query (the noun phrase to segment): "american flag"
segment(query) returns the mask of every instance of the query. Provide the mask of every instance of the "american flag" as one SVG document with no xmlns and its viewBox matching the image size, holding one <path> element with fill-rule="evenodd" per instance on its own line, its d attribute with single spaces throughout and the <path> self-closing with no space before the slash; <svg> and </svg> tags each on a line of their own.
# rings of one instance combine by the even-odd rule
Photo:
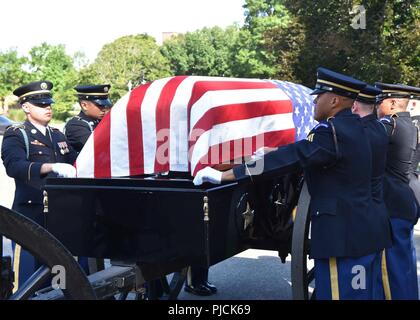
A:
<svg viewBox="0 0 420 320">
<path fill-rule="evenodd" d="M 272 147 L 284 145 L 305 138 L 310 129 L 314 126 L 312 100 L 306 87 L 288 82 L 250 79 L 188 76 L 176 76 L 159 80 L 137 87 L 120 99 L 96 128 L 79 155 L 76 162 L 78 177 L 92 177 L 101 178 L 134 176 L 172 171 L 189 172 L 194 176 L 203 167 L 241 161 L 262 146 Z"/>
</svg>

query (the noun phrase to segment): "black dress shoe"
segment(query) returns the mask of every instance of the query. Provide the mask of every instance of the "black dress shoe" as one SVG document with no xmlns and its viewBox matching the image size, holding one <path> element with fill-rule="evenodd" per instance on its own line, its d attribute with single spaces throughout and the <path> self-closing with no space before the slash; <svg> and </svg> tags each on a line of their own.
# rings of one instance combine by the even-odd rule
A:
<svg viewBox="0 0 420 320">
<path fill-rule="evenodd" d="M 202 284 L 195 286 L 190 285 L 186 285 L 184 288 L 185 291 L 195 295 L 204 296 L 208 296 L 212 294 L 212 293 L 211 289 L 208 288 Z"/>
<path fill-rule="evenodd" d="M 215 286 L 207 281 L 206 281 L 202 284 L 209 289 L 210 289 L 210 290 L 212 293 L 213 294 L 217 293 L 217 289 L 216 286 Z"/>
</svg>

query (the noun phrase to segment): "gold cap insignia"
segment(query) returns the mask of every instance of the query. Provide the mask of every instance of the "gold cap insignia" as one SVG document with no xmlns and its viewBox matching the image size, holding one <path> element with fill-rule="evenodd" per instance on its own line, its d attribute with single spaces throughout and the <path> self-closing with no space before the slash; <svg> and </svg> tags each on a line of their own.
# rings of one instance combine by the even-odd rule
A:
<svg viewBox="0 0 420 320">
<path fill-rule="evenodd" d="M 43 82 L 42 82 L 40 86 L 42 90 L 46 90 L 48 87 L 47 83 Z"/>
</svg>

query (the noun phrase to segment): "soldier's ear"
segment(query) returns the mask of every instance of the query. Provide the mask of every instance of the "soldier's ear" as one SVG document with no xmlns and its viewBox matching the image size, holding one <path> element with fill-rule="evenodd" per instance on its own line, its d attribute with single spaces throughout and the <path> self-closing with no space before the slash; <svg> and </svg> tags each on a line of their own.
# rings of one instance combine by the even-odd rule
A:
<svg viewBox="0 0 420 320">
<path fill-rule="evenodd" d="M 86 102 L 84 101 L 80 101 L 80 106 L 83 112 L 87 111 L 86 110 Z"/>
<path fill-rule="evenodd" d="M 358 105 L 357 101 L 355 101 L 352 106 L 351 109 L 352 113 L 356 113 L 358 110 Z"/>
<path fill-rule="evenodd" d="M 21 105 L 22 109 L 25 113 L 25 114 L 29 114 L 30 112 L 28 104 L 26 102 Z"/>
<path fill-rule="evenodd" d="M 333 95 L 332 96 L 330 102 L 332 107 L 334 108 L 338 106 L 340 104 L 340 100 L 337 96 Z"/>
</svg>

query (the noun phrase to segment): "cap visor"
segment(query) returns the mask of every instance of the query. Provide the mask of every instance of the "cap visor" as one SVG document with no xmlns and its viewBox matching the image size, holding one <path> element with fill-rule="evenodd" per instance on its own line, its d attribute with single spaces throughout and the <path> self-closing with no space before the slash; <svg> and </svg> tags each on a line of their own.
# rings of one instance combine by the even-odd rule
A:
<svg viewBox="0 0 420 320">
<path fill-rule="evenodd" d="M 50 105 L 54 103 L 54 100 L 51 98 L 45 98 L 43 99 L 34 99 L 26 100 L 29 102 L 36 105 Z"/>
<path fill-rule="evenodd" d="M 320 89 L 315 89 L 309 94 L 312 95 L 316 95 L 327 92 L 327 91 Z"/>
<path fill-rule="evenodd" d="M 102 107 L 111 107 L 112 105 L 112 101 L 111 103 L 110 99 L 96 99 L 92 101 L 94 102 L 94 103 Z"/>
</svg>

